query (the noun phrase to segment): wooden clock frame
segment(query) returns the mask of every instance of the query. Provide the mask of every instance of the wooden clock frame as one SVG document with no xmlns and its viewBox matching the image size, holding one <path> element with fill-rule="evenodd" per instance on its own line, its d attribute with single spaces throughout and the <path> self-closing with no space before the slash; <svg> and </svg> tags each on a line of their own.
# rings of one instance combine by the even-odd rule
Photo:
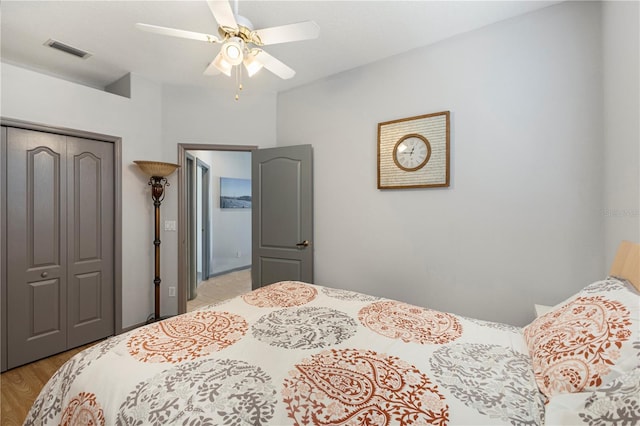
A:
<svg viewBox="0 0 640 426">
<path fill-rule="evenodd" d="M 378 129 L 377 181 L 379 189 L 394 189 L 417 188 L 448 187 L 450 182 L 450 111 L 445 111 L 379 123 Z M 412 137 L 422 139 L 428 147 L 428 155 L 425 161 L 416 167 L 412 168 L 405 168 L 400 165 L 395 156 L 398 145 L 407 139 Z"/>
</svg>

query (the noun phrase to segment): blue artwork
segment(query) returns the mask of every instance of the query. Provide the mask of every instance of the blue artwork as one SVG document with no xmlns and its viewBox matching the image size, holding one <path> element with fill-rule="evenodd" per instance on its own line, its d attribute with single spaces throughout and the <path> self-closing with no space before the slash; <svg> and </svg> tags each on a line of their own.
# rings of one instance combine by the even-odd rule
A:
<svg viewBox="0 0 640 426">
<path fill-rule="evenodd" d="M 251 208 L 251 179 L 246 179 L 232 178 L 220 177 L 220 208 Z"/>
</svg>

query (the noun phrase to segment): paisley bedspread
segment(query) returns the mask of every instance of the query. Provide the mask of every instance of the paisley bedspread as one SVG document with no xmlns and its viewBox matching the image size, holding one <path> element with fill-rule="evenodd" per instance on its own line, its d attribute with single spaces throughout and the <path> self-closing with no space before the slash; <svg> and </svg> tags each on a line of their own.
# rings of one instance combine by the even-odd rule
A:
<svg viewBox="0 0 640 426">
<path fill-rule="evenodd" d="M 24 424 L 115 425 L 424 425 L 494 425 L 498 424 L 533 425 L 544 424 L 544 400 L 536 385 L 531 360 L 520 328 L 466 318 L 363 294 L 297 282 L 281 282 L 197 311 L 154 323 L 99 343 L 70 359 L 49 381 L 34 404 Z"/>
</svg>

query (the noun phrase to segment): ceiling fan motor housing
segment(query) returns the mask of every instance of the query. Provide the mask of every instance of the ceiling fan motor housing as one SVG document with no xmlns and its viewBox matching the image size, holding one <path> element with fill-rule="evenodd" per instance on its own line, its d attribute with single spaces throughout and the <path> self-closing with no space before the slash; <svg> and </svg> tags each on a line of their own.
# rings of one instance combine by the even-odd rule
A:
<svg viewBox="0 0 640 426">
<path fill-rule="evenodd" d="M 234 14 L 238 28 L 233 28 L 221 26 L 218 29 L 220 36 L 226 39 L 233 37 L 240 37 L 246 44 L 251 43 L 257 46 L 264 46 L 259 36 L 254 32 L 253 25 L 249 19 L 240 15 L 235 15 Z"/>
</svg>

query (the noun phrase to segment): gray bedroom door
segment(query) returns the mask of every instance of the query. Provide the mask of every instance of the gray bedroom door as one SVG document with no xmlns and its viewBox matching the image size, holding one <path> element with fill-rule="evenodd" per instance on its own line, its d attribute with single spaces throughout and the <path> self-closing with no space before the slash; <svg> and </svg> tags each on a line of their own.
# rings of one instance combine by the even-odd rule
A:
<svg viewBox="0 0 640 426">
<path fill-rule="evenodd" d="M 114 334 L 114 292 L 113 259 L 114 229 L 113 144 L 9 127 L 7 133 L 7 267 L 7 359 L 8 369 Z"/>
<path fill-rule="evenodd" d="M 256 288 L 276 282 L 286 280 L 313 282 L 313 190 L 312 149 L 311 145 L 301 145 L 257 150 L 252 152 L 252 288 Z"/>
</svg>

